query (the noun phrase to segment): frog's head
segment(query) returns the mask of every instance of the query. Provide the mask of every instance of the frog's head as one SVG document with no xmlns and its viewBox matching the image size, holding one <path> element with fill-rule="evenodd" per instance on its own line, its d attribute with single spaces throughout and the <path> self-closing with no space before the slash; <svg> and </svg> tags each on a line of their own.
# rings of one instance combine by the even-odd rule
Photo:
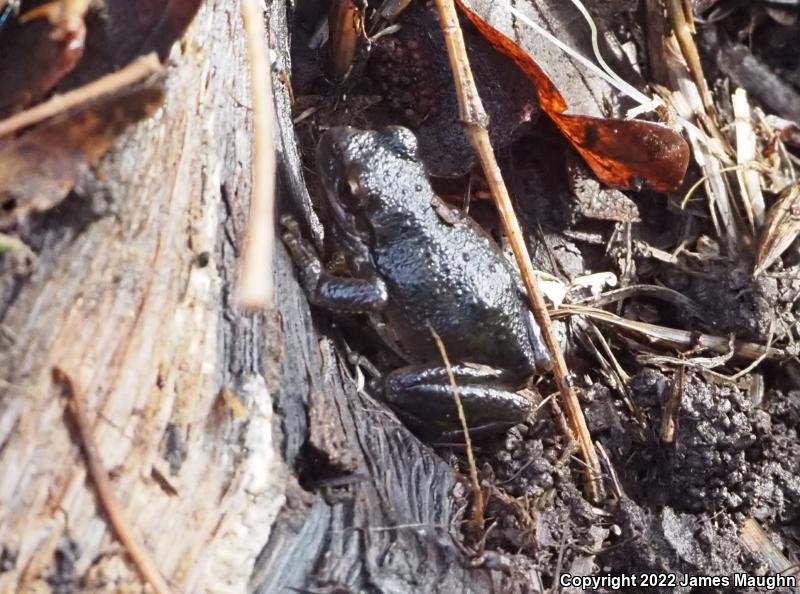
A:
<svg viewBox="0 0 800 594">
<path fill-rule="evenodd" d="M 394 126 L 375 131 L 366 131 L 348 127 L 332 128 L 321 136 L 317 149 L 317 161 L 322 185 L 325 191 L 327 212 L 343 239 L 364 244 L 368 240 L 371 221 L 375 215 L 389 207 L 397 206 L 400 194 L 399 190 L 411 177 L 424 175 L 424 170 L 417 160 L 417 141 L 410 129 Z"/>
</svg>

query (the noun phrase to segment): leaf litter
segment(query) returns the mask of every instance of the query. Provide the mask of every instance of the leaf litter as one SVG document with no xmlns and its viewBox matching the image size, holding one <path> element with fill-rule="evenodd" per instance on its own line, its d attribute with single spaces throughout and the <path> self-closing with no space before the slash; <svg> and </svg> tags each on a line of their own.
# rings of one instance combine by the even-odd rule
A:
<svg viewBox="0 0 800 594">
<path fill-rule="evenodd" d="M 588 10 L 604 33 L 594 40 L 605 57 L 610 37 L 631 49 L 627 66 L 640 75 L 637 92 L 648 82 L 659 98 L 658 121 L 625 119 L 627 108 L 608 91 L 610 105 L 597 106 L 611 117 L 568 114 L 569 94 L 557 89 L 529 49 L 546 45 L 516 19 L 513 39 L 490 23 L 503 11 L 461 6 L 470 61 L 489 116 L 489 131 L 523 221 L 536 265 L 559 303 L 553 306 L 590 429 L 608 473 L 611 497 L 600 510 L 582 503 L 570 446 L 558 429 L 558 414 L 547 399 L 535 418 L 477 453 L 482 485 L 489 490 L 485 513 L 493 527 L 478 547 L 498 551 L 536 573 L 545 585 L 563 571 L 612 572 L 670 571 L 697 574 L 786 570 L 787 564 L 752 534 L 765 531 L 784 546 L 790 562 L 796 558 L 791 520 L 800 516 L 797 386 L 784 369 L 797 355 L 800 257 L 796 256 L 796 150 L 791 143 L 793 124 L 776 118 L 746 90 L 724 88 L 725 75 L 697 67 L 707 49 L 694 43 L 708 28 L 737 26 L 724 18 L 721 25 L 704 23 L 702 14 L 685 13 L 688 3 L 670 3 L 671 22 L 656 2 L 645 2 L 644 13 Z M 305 71 L 306 87 L 294 88 L 301 104 L 314 94 L 319 109 L 298 124 L 298 133 L 310 143 L 316 129 L 344 123 L 365 127 L 396 123 L 414 128 L 433 182 L 451 198 L 471 194 L 470 213 L 499 237 L 497 220 L 481 205 L 482 180 L 459 127 L 452 90 L 434 13 L 426 3 L 413 3 L 385 26 L 364 59 L 364 70 L 345 83 L 349 92 L 345 103 L 325 103 L 326 90 Z M 612 275 L 622 286 L 605 292 L 568 288 L 569 280 L 594 273 Z M 560 10 L 545 6 L 514 8 L 552 32 Z M 670 31 L 670 22 L 694 27 L 695 34 L 648 38 L 655 30 Z M 519 73 L 533 83 L 534 97 L 525 82 L 496 83 L 496 87 L 527 89 L 505 95 L 492 88 L 492 81 L 518 80 Z M 537 386 L 544 395 L 554 388 L 546 378 Z M 593 77 L 567 61 L 577 77 Z M 376 23 L 380 18 L 367 7 L 365 19 Z M 490 55 L 493 47 L 506 62 Z"/>
</svg>

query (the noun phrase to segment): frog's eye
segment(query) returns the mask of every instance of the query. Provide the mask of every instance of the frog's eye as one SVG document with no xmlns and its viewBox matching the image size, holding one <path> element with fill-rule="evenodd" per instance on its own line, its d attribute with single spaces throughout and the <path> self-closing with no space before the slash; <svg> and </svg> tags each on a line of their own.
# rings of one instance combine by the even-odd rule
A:
<svg viewBox="0 0 800 594">
<path fill-rule="evenodd" d="M 344 207 L 349 210 L 355 210 L 360 208 L 363 204 L 363 194 L 360 190 L 357 180 L 351 177 L 346 178 L 340 178 L 337 183 L 336 193 L 338 198 Z"/>
</svg>

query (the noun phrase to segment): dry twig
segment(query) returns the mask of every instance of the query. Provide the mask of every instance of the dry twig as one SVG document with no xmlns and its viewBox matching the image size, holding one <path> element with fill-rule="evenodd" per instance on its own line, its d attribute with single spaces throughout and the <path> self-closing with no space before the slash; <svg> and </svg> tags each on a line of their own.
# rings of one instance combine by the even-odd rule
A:
<svg viewBox="0 0 800 594">
<path fill-rule="evenodd" d="M 544 300 L 536 282 L 536 276 L 514 210 L 491 145 L 487 128 L 488 117 L 484 110 L 469 64 L 463 37 L 453 0 L 436 0 L 436 5 L 454 79 L 459 107 L 459 116 L 468 137 L 479 158 L 481 165 L 503 225 L 503 229 L 510 243 L 528 293 L 535 319 L 540 328 L 553 360 L 554 376 L 565 405 L 567 415 L 571 428 L 579 443 L 581 454 L 586 465 L 587 492 L 591 500 L 598 501 L 603 499 L 599 462 L 576 394 L 572 384 L 571 377 L 551 323 Z"/>
<path fill-rule="evenodd" d="M 730 338 L 721 337 L 657 325 L 624 318 L 607 311 L 588 307 L 572 305 L 565 305 L 553 313 L 556 318 L 571 315 L 583 315 L 604 323 L 610 324 L 629 331 L 642 337 L 652 344 L 659 344 L 664 347 L 682 350 L 693 349 L 704 349 L 728 355 L 731 351 L 731 343 Z M 777 358 L 785 357 L 787 352 L 778 348 L 748 342 L 734 341 L 731 357 L 739 357 L 743 359 L 756 360 L 762 357 Z M 670 360 L 671 364 L 677 360 Z"/>
<path fill-rule="evenodd" d="M 67 93 L 54 96 L 49 100 L 19 113 L 15 114 L 0 122 L 0 138 L 8 135 L 35 124 L 83 105 L 118 93 L 122 90 L 142 82 L 163 70 L 162 66 L 155 53 L 151 53 L 136 60 L 121 70 L 107 75 Z"/>
<path fill-rule="evenodd" d="M 135 536 L 129 519 L 113 492 L 112 486 L 103 463 L 86 414 L 86 404 L 82 393 L 76 389 L 72 379 L 68 373 L 57 367 L 53 367 L 52 374 L 54 382 L 62 385 L 69 399 L 69 406 L 81 440 L 89 474 L 95 487 L 100 504 L 116 534 L 145 583 L 149 583 L 158 594 L 170 594 L 171 590 L 163 577 L 149 552 L 140 545 Z"/>
<path fill-rule="evenodd" d="M 251 204 L 240 269 L 238 297 L 239 303 L 246 308 L 258 309 L 271 306 L 273 298 L 273 259 L 275 238 L 274 203 L 276 163 L 273 132 L 274 112 L 271 71 L 266 42 L 267 37 L 261 4 L 258 0 L 241 0 L 243 21 L 246 37 L 249 59 L 254 123 L 253 146 L 253 179 Z"/>
</svg>

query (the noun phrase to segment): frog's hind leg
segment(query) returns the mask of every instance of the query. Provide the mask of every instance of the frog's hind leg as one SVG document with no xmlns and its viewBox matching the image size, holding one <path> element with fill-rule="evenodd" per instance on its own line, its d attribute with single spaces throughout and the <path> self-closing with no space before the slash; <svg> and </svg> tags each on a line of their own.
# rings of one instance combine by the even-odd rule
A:
<svg viewBox="0 0 800 594">
<path fill-rule="evenodd" d="M 386 400 L 399 409 L 402 415 L 410 420 L 414 426 L 428 432 L 443 434 L 458 431 L 461 426 L 446 367 L 412 365 L 394 371 L 386 377 L 384 391 Z M 503 388 L 502 383 L 509 377 L 507 372 L 489 367 L 455 364 L 452 369 L 470 432 L 493 433 L 504 430 L 527 419 L 532 409 L 532 402 L 522 395 Z"/>
</svg>

